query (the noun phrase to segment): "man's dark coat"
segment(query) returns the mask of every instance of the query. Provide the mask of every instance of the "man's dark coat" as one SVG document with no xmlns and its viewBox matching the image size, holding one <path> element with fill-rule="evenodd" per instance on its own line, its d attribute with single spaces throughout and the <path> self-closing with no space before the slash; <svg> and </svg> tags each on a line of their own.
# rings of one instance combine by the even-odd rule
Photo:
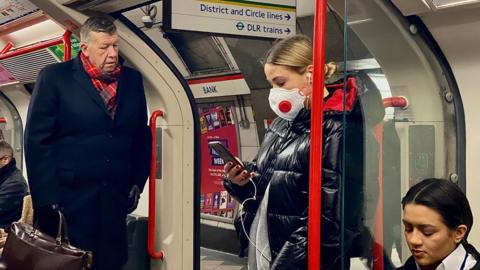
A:
<svg viewBox="0 0 480 270">
<path fill-rule="evenodd" d="M 66 217 L 70 239 L 73 245 L 93 251 L 95 269 L 115 269 L 127 260 L 127 249 L 125 220 L 131 206 L 131 200 L 127 197 L 132 185 L 137 184 L 142 191 L 148 175 L 149 166 L 150 138 L 147 123 L 147 110 L 142 78 L 139 72 L 123 66 L 117 90 L 117 108 L 114 120 L 108 115 L 104 102 L 85 71 L 79 57 L 71 61 L 47 66 L 39 74 L 32 97 L 28 114 L 25 136 L 25 152 L 28 177 L 34 208 L 59 203 Z"/>
</svg>

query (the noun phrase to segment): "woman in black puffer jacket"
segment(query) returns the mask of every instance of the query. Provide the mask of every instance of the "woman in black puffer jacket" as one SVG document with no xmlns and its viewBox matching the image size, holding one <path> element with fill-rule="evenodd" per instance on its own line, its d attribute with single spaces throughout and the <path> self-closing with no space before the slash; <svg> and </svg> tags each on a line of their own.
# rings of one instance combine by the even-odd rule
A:
<svg viewBox="0 0 480 270">
<path fill-rule="evenodd" d="M 224 187 L 234 198 L 242 204 L 243 208 L 235 224 L 242 248 L 240 256 L 243 256 L 248 246 L 249 269 L 306 269 L 307 261 L 307 237 L 310 125 L 309 97 L 311 93 L 312 61 L 312 45 L 306 36 L 297 35 L 279 42 L 266 54 L 265 72 L 267 79 L 272 85 L 269 100 L 271 108 L 278 115 L 267 132 L 255 159 L 243 167 L 234 165 L 230 162 L 225 165 Z M 329 89 L 324 89 L 323 157 L 322 208 L 322 269 L 339 269 L 340 247 L 339 189 L 341 174 L 341 159 L 343 128 L 342 116 L 343 108 L 343 86 L 335 85 Z M 351 212 L 352 219 L 346 222 L 345 242 L 351 242 L 363 231 L 362 220 L 363 183 L 359 180 L 356 196 L 358 202 L 352 202 L 358 208 Z M 357 89 L 355 78 L 348 78 L 347 83 L 346 110 L 349 115 L 356 105 Z M 362 146 L 362 139 L 360 135 L 358 145 Z"/>
</svg>

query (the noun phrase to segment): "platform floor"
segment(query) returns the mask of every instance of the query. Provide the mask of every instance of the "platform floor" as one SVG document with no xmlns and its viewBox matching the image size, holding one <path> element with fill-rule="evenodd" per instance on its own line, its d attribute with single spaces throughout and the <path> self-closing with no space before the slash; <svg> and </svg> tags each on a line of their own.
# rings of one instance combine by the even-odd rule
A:
<svg viewBox="0 0 480 270">
<path fill-rule="evenodd" d="M 204 248 L 201 248 L 200 259 L 201 270 L 247 270 L 247 258 L 239 258 L 237 255 L 218 251 Z"/>
<path fill-rule="evenodd" d="M 247 270 L 247 258 L 240 258 L 236 255 L 205 248 L 201 248 L 201 256 L 200 260 L 201 270 Z M 356 258 L 352 258 L 351 263 L 350 270 L 366 270 L 370 269 L 366 266 L 366 261 Z M 393 251 L 396 256 L 392 256 L 394 257 L 393 264 L 397 267 L 401 265 L 400 258 L 399 260 L 398 254 L 395 249 Z"/>
</svg>

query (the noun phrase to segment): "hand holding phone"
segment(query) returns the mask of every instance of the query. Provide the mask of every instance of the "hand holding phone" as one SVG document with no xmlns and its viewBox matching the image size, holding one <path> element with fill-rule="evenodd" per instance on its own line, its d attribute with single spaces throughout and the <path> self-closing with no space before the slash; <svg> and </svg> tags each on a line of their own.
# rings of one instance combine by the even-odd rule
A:
<svg viewBox="0 0 480 270">
<path fill-rule="evenodd" d="M 242 162 L 229 151 L 221 142 L 217 141 L 210 141 L 209 145 L 224 161 L 225 166 L 224 167 L 225 175 L 229 180 L 238 185 L 242 186 L 246 184 L 249 180 L 251 176 L 249 172 L 245 168 Z"/>
<path fill-rule="evenodd" d="M 243 165 L 221 142 L 217 141 L 211 141 L 210 143 L 209 141 L 209 146 L 214 150 L 219 157 L 223 159 L 225 165 L 229 162 L 232 162 L 235 166 L 239 165 L 243 167 Z"/>
</svg>

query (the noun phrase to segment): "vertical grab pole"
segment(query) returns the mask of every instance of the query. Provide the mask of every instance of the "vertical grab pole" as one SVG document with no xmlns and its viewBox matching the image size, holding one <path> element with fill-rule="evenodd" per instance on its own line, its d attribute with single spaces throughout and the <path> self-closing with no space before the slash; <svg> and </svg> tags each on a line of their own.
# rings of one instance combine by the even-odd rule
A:
<svg viewBox="0 0 480 270">
<path fill-rule="evenodd" d="M 155 232 L 156 210 L 156 161 L 157 157 L 156 148 L 156 121 L 158 117 L 163 117 L 164 113 L 160 110 L 155 110 L 152 114 L 150 118 L 150 126 L 152 137 L 151 163 L 150 165 L 149 188 L 149 207 L 148 211 L 149 215 L 148 222 L 148 253 L 152 259 L 164 259 L 164 252 L 161 250 L 157 252 L 155 249 Z"/>
<path fill-rule="evenodd" d="M 373 270 L 384 270 L 384 235 L 383 212 L 383 122 L 376 125 L 373 129 L 374 136 L 378 142 L 379 148 L 378 179 L 378 185 L 379 189 L 375 223 L 374 230 L 373 257 Z"/>
<path fill-rule="evenodd" d="M 321 236 L 321 187 L 322 181 L 321 177 L 322 165 L 322 137 L 323 115 L 323 90 L 324 86 L 325 46 L 325 22 L 326 16 L 327 0 L 316 0 L 315 5 L 314 30 L 313 43 L 313 59 L 314 69 L 311 114 L 310 157 L 309 188 L 308 229 L 308 270 L 320 270 L 320 260 L 321 250 L 320 246 Z"/>
<path fill-rule="evenodd" d="M 67 30 L 66 30 L 62 37 L 63 42 L 64 46 L 64 61 L 67 61 L 71 59 L 71 41 L 70 36 L 71 38 L 71 32 Z"/>
<path fill-rule="evenodd" d="M 379 189 L 375 223 L 374 232 L 373 255 L 373 270 L 381 270 L 385 269 L 384 264 L 385 253 L 384 248 L 384 219 L 383 212 L 384 214 L 383 203 L 384 199 L 383 188 L 383 158 L 384 154 L 383 149 L 383 127 L 384 126 L 383 121 L 373 128 L 374 134 L 379 146 L 379 170 L 378 185 Z M 401 96 L 395 97 L 383 98 L 383 104 L 386 109 L 390 107 L 406 109 L 408 106 L 408 98 Z"/>
</svg>

